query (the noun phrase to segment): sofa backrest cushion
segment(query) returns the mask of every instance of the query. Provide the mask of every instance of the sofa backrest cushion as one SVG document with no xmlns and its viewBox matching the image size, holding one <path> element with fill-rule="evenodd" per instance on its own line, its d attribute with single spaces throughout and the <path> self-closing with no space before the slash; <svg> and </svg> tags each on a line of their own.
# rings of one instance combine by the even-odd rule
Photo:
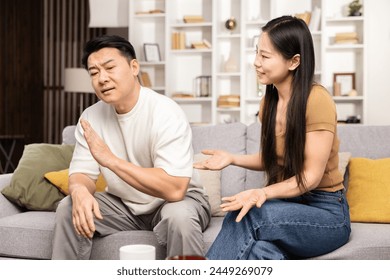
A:
<svg viewBox="0 0 390 280">
<path fill-rule="evenodd" d="M 352 157 L 361 157 L 375 159 L 381 158 L 390 157 L 390 126 L 372 126 L 364 125 L 353 124 L 349 125 L 338 125 L 338 133 L 340 140 L 340 152 L 351 152 Z"/>
<path fill-rule="evenodd" d="M 70 125 L 65 127 L 62 132 L 62 144 L 76 144 L 75 133 L 76 126 L 74 125 Z"/>
<path fill-rule="evenodd" d="M 221 124 L 209 126 L 192 126 L 193 138 L 193 146 L 195 155 L 205 149 L 222 149 L 237 154 L 246 154 L 246 126 L 241 123 L 232 123 L 228 124 Z M 229 166 L 221 171 L 221 190 L 222 196 L 229 196 L 238 193 L 244 189 L 246 172 L 245 169 L 234 166 Z"/>
<path fill-rule="evenodd" d="M 253 154 L 259 152 L 260 146 L 260 141 L 261 125 L 258 123 L 253 123 L 247 127 L 247 138 L 246 142 L 247 148 L 247 154 Z M 260 171 L 246 170 L 246 176 L 245 189 L 250 189 L 257 188 L 265 186 L 266 182 L 266 177 L 265 172 Z"/>
</svg>

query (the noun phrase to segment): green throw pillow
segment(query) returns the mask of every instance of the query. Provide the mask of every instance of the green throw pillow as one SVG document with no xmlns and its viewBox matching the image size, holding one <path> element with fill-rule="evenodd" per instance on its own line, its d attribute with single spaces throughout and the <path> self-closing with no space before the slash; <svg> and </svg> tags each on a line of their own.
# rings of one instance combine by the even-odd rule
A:
<svg viewBox="0 0 390 280">
<path fill-rule="evenodd" d="M 40 210 L 53 211 L 56 209 L 59 202 L 65 195 L 44 178 L 44 174 L 48 172 L 60 170 L 68 168 L 73 154 L 74 145 L 64 145 L 39 143 L 35 144 L 26 145 L 21 159 L 12 177 L 10 185 L 6 187 L 2 190 L 2 194 L 11 201 L 22 207 L 32 210 Z"/>
</svg>

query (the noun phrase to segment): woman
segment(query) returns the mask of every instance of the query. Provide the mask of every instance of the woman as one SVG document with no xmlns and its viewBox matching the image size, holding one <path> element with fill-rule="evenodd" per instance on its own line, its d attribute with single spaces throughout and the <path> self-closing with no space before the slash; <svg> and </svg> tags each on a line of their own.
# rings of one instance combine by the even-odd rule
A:
<svg viewBox="0 0 390 280">
<path fill-rule="evenodd" d="M 338 169 L 338 152 L 339 142 L 336 131 L 337 121 L 335 105 L 325 88 L 313 83 L 314 69 L 314 51 L 311 35 L 304 21 L 290 16 L 284 16 L 272 20 L 263 27 L 256 52 L 255 67 L 260 82 L 267 85 L 266 94 L 260 104 L 261 138 L 260 152 L 252 155 L 235 155 L 219 150 L 206 150 L 202 152 L 212 156 L 206 161 L 197 163 L 193 166 L 200 169 L 219 170 L 231 164 L 253 170 L 265 170 L 268 180 L 266 187 L 256 186 L 230 197 L 223 198 L 222 209 L 228 212 L 220 232 L 207 254 L 208 259 L 286 259 L 309 258 L 330 252 L 345 244 L 349 240 L 350 230 L 349 208 L 345 197 L 342 176 Z"/>
</svg>

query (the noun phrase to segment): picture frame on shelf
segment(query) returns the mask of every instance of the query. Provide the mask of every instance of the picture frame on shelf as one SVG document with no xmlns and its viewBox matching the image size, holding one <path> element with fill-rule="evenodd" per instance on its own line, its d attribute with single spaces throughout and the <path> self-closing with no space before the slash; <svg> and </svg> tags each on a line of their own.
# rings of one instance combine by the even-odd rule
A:
<svg viewBox="0 0 390 280">
<path fill-rule="evenodd" d="M 159 46 L 157 43 L 144 43 L 143 48 L 144 46 L 144 51 L 145 61 L 148 62 L 157 62 L 161 61 L 160 51 Z"/>
<path fill-rule="evenodd" d="M 354 90 L 355 90 L 356 85 L 355 78 L 355 73 L 334 73 L 334 77 L 333 81 L 334 83 L 333 92 L 334 96 L 348 96 Z"/>
</svg>

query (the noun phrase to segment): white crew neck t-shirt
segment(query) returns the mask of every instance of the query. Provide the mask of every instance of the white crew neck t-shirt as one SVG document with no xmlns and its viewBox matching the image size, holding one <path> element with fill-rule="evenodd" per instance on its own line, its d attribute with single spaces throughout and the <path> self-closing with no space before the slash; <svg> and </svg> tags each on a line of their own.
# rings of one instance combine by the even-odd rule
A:
<svg viewBox="0 0 390 280">
<path fill-rule="evenodd" d="M 139 98 L 134 108 L 126 114 L 117 114 L 113 106 L 100 101 L 86 109 L 80 117 L 89 121 L 92 127 L 108 146 L 115 155 L 120 158 L 139 166 L 147 168 L 161 168 L 171 176 L 192 177 L 189 190 L 205 191 L 200 183 L 198 171 L 193 168 L 192 132 L 187 119 L 181 108 L 172 100 L 147 88 L 141 87 Z M 95 180 L 101 172 L 107 183 L 106 191 L 121 198 L 133 213 L 137 215 L 152 213 L 164 200 L 141 192 L 132 187 L 110 170 L 99 165 L 92 156 L 83 135 L 83 130 L 79 122 L 75 133 L 76 139 L 76 144 L 69 170 L 69 174 L 78 173 L 85 173 Z"/>
</svg>

